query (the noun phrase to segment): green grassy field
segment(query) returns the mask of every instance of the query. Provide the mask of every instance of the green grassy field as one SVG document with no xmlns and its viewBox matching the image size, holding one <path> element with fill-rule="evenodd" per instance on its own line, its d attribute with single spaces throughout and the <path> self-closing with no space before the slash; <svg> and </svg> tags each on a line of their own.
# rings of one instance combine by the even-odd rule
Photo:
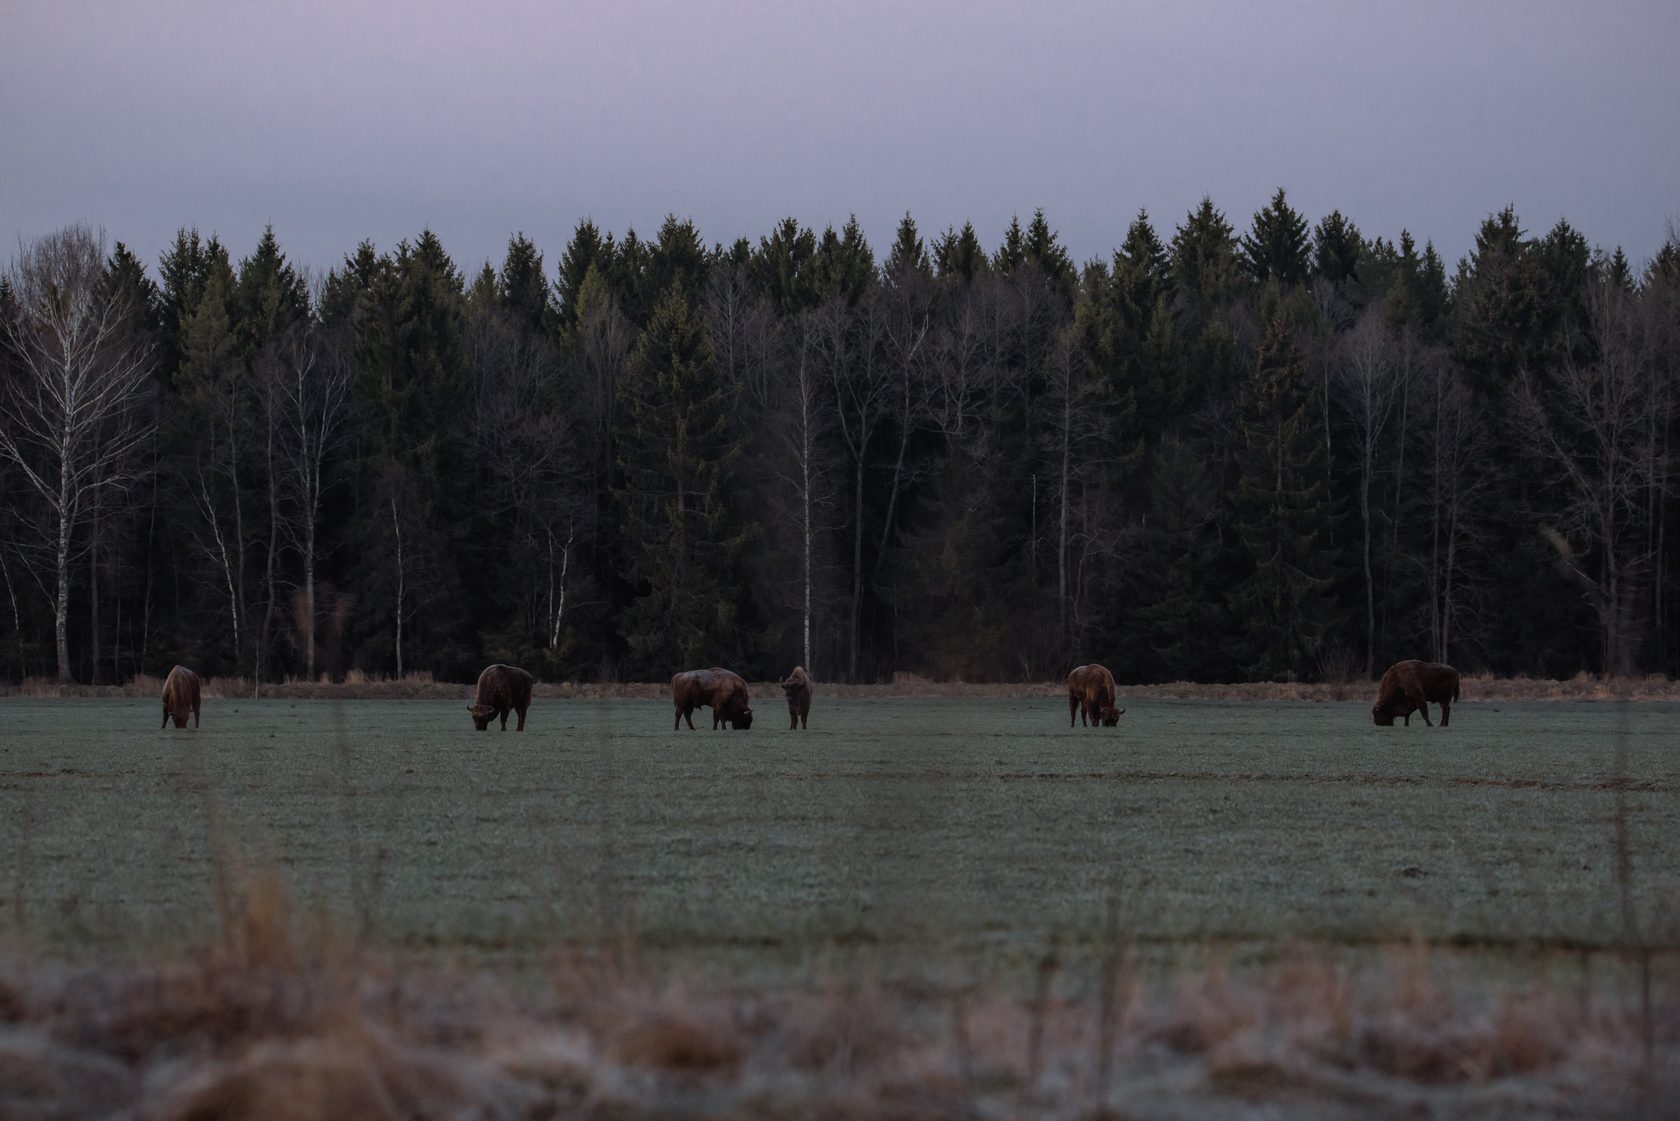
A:
<svg viewBox="0 0 1680 1121">
<path fill-rule="evenodd" d="M 399 949 L 441 949 L 516 958 L 626 930 L 656 952 L 766 967 L 847 952 L 894 964 L 958 958 L 1028 964 L 1053 942 L 1074 953 L 1103 941 L 1107 915 L 1141 947 L 1273 946 L 1293 938 L 1356 946 L 1409 937 L 1500 952 L 1614 944 L 1623 930 L 1612 840 L 1620 773 L 1631 845 L 1633 898 L 1647 938 L 1680 926 L 1680 751 L 1673 704 L 1462 704 L 1451 728 L 1373 728 L 1366 704 L 1242 704 L 1133 700 L 1116 730 L 1069 729 L 1061 700 L 822 701 L 806 734 L 785 731 L 780 704 L 765 700 L 751 732 L 672 731 L 669 704 L 649 701 L 538 701 L 526 733 L 473 733 L 464 702 L 209 701 L 200 731 L 159 731 L 156 702 L 8 699 L 0 708 L 0 932 L 55 956 L 106 956 L 174 949 L 213 931 L 216 872 L 230 852 L 276 869 L 302 906 Z"/>
</svg>

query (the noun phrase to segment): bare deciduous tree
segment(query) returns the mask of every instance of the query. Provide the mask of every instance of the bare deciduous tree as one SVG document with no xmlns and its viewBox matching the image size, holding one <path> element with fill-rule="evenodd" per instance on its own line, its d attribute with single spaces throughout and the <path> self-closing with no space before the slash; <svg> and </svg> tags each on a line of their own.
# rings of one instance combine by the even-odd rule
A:
<svg viewBox="0 0 1680 1121">
<path fill-rule="evenodd" d="M 260 381 L 270 393 L 279 436 L 277 461 L 282 535 L 300 557 L 303 599 L 299 628 L 307 680 L 316 679 L 316 580 L 322 500 L 330 484 L 327 465 L 345 431 L 351 412 L 354 371 L 346 342 L 339 332 L 306 321 L 292 326 L 264 351 Z"/>
<path fill-rule="evenodd" d="M 1657 482 L 1653 453 L 1649 446 L 1654 391 L 1653 363 L 1647 351 L 1648 334 L 1628 292 L 1600 278 L 1589 283 L 1587 319 L 1595 353 L 1591 360 L 1580 360 L 1570 345 L 1547 374 L 1525 371 L 1512 393 L 1518 428 L 1529 450 L 1554 482 L 1553 523 L 1539 527 L 1565 567 L 1587 592 L 1599 622 L 1604 671 L 1613 675 L 1632 671 L 1639 636 L 1638 607 L 1649 565 L 1646 540 L 1638 533 L 1649 488 Z"/>
<path fill-rule="evenodd" d="M 1376 614 L 1372 553 L 1373 515 L 1371 504 L 1373 484 L 1380 466 L 1387 429 L 1404 385 L 1405 367 L 1393 361 L 1394 342 L 1385 323 L 1382 309 L 1375 305 L 1367 310 L 1358 323 L 1340 339 L 1338 360 L 1333 363 L 1334 386 L 1350 419 L 1359 466 L 1359 496 L 1362 537 L 1362 566 L 1365 600 L 1365 676 L 1374 677 Z"/>
<path fill-rule="evenodd" d="M 26 535 L 30 552 L 44 557 L 52 572 L 58 677 L 66 682 L 72 679 L 68 631 L 71 580 L 78 549 L 77 533 L 90 509 L 107 493 L 126 491 L 141 469 L 143 451 L 156 423 L 147 407 L 153 364 L 149 348 L 131 327 L 127 307 L 103 285 L 105 256 L 102 238 L 84 226 L 72 226 L 23 246 L 10 278 L 18 315 L 5 327 L 16 357 L 16 375 L 0 387 L 0 455 L 15 464 L 45 512 L 41 519 L 13 519 Z"/>
</svg>

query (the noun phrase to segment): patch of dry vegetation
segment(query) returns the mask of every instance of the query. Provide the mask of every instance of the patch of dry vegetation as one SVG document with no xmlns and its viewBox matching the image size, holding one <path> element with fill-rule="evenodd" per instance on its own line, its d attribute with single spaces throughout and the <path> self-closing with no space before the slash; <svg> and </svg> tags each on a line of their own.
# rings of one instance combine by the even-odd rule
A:
<svg viewBox="0 0 1680 1121">
<path fill-rule="evenodd" d="M 1097 985 L 1044 967 L 1036 993 L 1025 1001 L 978 985 L 942 993 L 832 978 L 799 986 L 747 991 L 654 974 L 630 946 L 555 952 L 543 979 L 524 981 L 435 963 L 401 968 L 295 912 L 273 876 L 258 874 L 220 892 L 221 938 L 180 959 L 133 967 L 71 968 L 17 954 L 0 963 L 0 1117 L 37 1119 L 135 1115 L 160 1121 L 484 1118 L 1067 1118 L 1225 1115 L 1256 1102 L 1285 1102 L 1303 1116 L 1674 1116 L 1680 1096 L 1672 1077 L 1680 1054 L 1680 992 L 1666 988 L 1649 1025 L 1629 1001 L 1469 983 L 1420 944 L 1396 947 L 1388 964 L 1356 972 L 1300 948 L 1246 975 L 1205 967 L 1153 992 L 1121 962 Z M 1638 1041 L 1648 1029 L 1657 1046 L 1647 1062 Z"/>
</svg>

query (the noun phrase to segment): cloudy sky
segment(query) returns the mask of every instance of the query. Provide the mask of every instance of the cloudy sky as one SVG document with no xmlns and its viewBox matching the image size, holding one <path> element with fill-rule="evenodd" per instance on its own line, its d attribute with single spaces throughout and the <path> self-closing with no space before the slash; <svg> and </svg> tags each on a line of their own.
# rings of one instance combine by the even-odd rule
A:
<svg viewBox="0 0 1680 1121">
<path fill-rule="evenodd" d="M 1031 4 L 939 0 L 709 3 L 704 0 L 478 0 L 474 3 L 0 0 L 0 235 L 12 246 L 72 221 L 100 226 L 153 262 L 180 225 L 218 233 L 238 256 L 272 223 L 294 260 L 329 268 L 364 237 L 385 248 L 430 226 L 466 269 L 500 257 L 511 232 L 525 231 L 555 263 L 578 219 L 652 233 L 667 212 L 694 218 L 709 241 L 762 236 L 784 214 L 819 228 L 855 213 L 879 247 L 907 210 L 928 233 L 971 219 L 990 247 L 1013 214 L 1042 206 L 1078 259 L 1111 252 L 1137 209 L 1147 207 L 1164 236 L 1205 193 L 1241 228 L 1280 184 L 1311 220 L 1339 207 L 1368 233 L 1433 239 L 1451 262 L 1466 250 L 1482 217 L 1509 202 L 1537 233 L 1565 216 L 1592 241 L 1645 260 L 1680 219 L 1680 6 L 1675 0 L 1125 0 Z"/>
</svg>

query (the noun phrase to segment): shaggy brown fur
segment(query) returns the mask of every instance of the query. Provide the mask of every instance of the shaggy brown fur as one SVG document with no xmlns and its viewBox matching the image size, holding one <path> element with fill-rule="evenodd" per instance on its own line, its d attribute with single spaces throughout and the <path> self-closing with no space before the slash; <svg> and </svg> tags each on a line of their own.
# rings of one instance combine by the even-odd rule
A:
<svg viewBox="0 0 1680 1121">
<path fill-rule="evenodd" d="M 1070 728 L 1077 717 L 1089 726 L 1114 727 L 1125 710 L 1115 708 L 1115 684 L 1111 672 L 1099 664 L 1087 664 L 1076 668 L 1067 676 L 1070 711 Z"/>
<path fill-rule="evenodd" d="M 523 731 L 535 681 L 534 675 L 520 668 L 501 664 L 493 664 L 482 671 L 478 679 L 475 703 L 469 708 L 476 730 L 486 730 L 491 719 L 499 716 L 502 731 L 506 729 L 509 712 L 517 713 L 517 731 Z"/>
<path fill-rule="evenodd" d="M 813 692 L 809 679 L 802 667 L 796 666 L 781 684 L 786 696 L 790 720 L 790 730 L 803 727 L 808 728 L 808 715 L 810 710 Z"/>
<path fill-rule="evenodd" d="M 177 728 L 186 728 L 188 712 L 192 715 L 195 729 L 199 726 L 201 702 L 202 682 L 197 673 L 183 666 L 175 665 L 169 672 L 162 689 L 163 721 L 159 728 L 166 727 L 172 717 Z"/>
<path fill-rule="evenodd" d="M 676 717 L 673 729 L 678 729 L 686 718 L 690 730 L 694 728 L 691 714 L 697 707 L 710 707 L 713 711 L 713 730 L 721 725 L 743 730 L 751 728 L 752 716 L 746 683 L 742 677 L 726 669 L 714 668 L 679 672 L 670 680 Z"/>
<path fill-rule="evenodd" d="M 1409 727 L 1409 716 L 1414 711 L 1420 712 L 1426 724 L 1432 726 L 1427 709 L 1428 701 L 1440 704 L 1441 727 L 1449 725 L 1451 703 L 1459 698 L 1460 674 L 1450 665 L 1412 660 L 1403 660 L 1394 664 L 1384 673 L 1379 686 L 1379 695 L 1372 709 L 1374 724 L 1381 726 L 1391 726 L 1398 715 Z"/>
</svg>

